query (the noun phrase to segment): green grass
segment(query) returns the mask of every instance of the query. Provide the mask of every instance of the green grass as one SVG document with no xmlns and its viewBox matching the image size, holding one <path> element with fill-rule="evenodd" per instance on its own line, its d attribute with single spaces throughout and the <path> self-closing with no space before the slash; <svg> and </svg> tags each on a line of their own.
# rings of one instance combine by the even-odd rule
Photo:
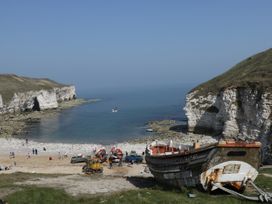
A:
<svg viewBox="0 0 272 204">
<path fill-rule="evenodd" d="M 88 204 L 96 204 L 100 203 L 107 204 L 150 204 L 154 203 L 161 204 L 174 204 L 189 203 L 198 204 L 208 203 L 212 204 L 221 203 L 229 204 L 248 203 L 248 202 L 240 200 L 228 195 L 208 195 L 204 193 L 197 192 L 197 198 L 188 198 L 187 193 L 182 193 L 178 191 L 166 191 L 150 189 L 137 190 L 118 193 L 111 195 L 104 196 L 86 197 L 72 197 L 68 195 L 62 190 L 49 188 L 44 188 L 28 187 L 23 190 L 17 192 L 10 195 L 5 198 L 9 203 L 16 204 L 28 204 L 32 203 L 47 204 L 47 203 L 54 204 Z"/>
<path fill-rule="evenodd" d="M 10 74 L 3 74 L 5 75 L 0 75 L 0 93 L 2 96 L 3 100 L 5 104 L 10 101 L 14 94 L 14 93 L 39 90 L 44 89 L 51 89 L 56 87 L 60 87 L 65 86 L 49 79 L 39 79 L 24 77 L 22 77 Z"/>
<path fill-rule="evenodd" d="M 47 188 L 32 186 L 21 186 L 14 184 L 16 182 L 43 177 L 54 177 L 59 175 L 29 174 L 23 173 L 18 173 L 14 174 L 0 175 L 0 190 L 11 189 L 18 190 L 3 198 L 9 203 L 16 204 L 30 204 L 34 203 L 41 204 L 83 204 L 97 204 L 101 203 L 106 204 L 151 204 L 155 203 L 162 204 L 179 204 L 184 203 L 201 204 L 205 203 L 214 204 L 220 203 L 227 204 L 254 203 L 247 201 L 238 199 L 230 195 L 220 193 L 218 194 L 210 194 L 193 189 L 184 189 L 182 193 L 179 189 L 169 189 L 158 185 L 151 188 L 146 188 L 138 190 L 133 190 L 106 195 L 83 195 L 75 197 L 69 195 L 62 189 Z M 269 191 L 272 189 L 272 178 L 259 175 L 255 183 L 260 187 Z M 194 193 L 198 196 L 195 198 L 189 198 L 187 195 L 188 191 Z M 272 173 L 272 169 L 262 169 L 259 173 Z M 91 189 L 91 186 L 87 187 Z"/>
<path fill-rule="evenodd" d="M 56 177 L 61 175 L 59 174 L 55 174 L 57 175 L 51 174 L 39 174 L 33 173 L 35 174 L 25 173 L 15 173 L 11 174 L 4 174 L 0 175 L 0 191 L 1 189 L 1 188 L 12 187 L 16 186 L 14 184 L 15 182 L 19 182 L 26 181 L 26 180 L 44 177 Z"/>
<path fill-rule="evenodd" d="M 254 87 L 259 89 L 264 88 L 272 88 L 272 82 L 271 80 L 272 76 L 272 48 L 265 51 L 257 54 L 246 59 L 239 63 L 229 70 L 221 75 L 218 76 L 196 87 L 192 91 L 196 90 L 200 91 L 196 95 L 196 96 L 209 94 L 209 92 L 213 93 L 217 93 L 221 90 L 227 87 Z"/>
<path fill-rule="evenodd" d="M 260 170 L 259 169 L 259 173 L 263 173 L 270 174 L 272 175 L 272 168 L 264 168 Z"/>
</svg>

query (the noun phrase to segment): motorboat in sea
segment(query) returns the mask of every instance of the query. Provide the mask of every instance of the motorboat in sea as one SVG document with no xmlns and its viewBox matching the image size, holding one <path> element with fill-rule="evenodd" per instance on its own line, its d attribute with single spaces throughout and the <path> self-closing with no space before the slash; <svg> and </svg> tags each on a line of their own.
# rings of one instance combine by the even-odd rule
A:
<svg viewBox="0 0 272 204">
<path fill-rule="evenodd" d="M 206 191 L 213 191 L 217 189 L 228 189 L 225 187 L 230 187 L 230 188 L 240 192 L 244 190 L 248 182 L 254 182 L 258 175 L 258 170 L 261 163 L 261 143 L 256 141 L 250 142 L 246 142 L 230 140 L 222 140 L 215 144 L 205 145 L 201 146 L 198 142 L 191 146 L 174 146 L 171 140 L 168 144 L 161 142 L 155 141 L 146 147 L 146 155 L 145 159 L 150 171 L 154 176 L 156 180 L 162 183 L 176 187 L 181 188 L 185 186 L 190 187 L 200 187 Z"/>
<path fill-rule="evenodd" d="M 116 107 L 114 108 L 112 108 L 112 113 L 114 113 L 118 112 L 118 108 Z"/>
</svg>

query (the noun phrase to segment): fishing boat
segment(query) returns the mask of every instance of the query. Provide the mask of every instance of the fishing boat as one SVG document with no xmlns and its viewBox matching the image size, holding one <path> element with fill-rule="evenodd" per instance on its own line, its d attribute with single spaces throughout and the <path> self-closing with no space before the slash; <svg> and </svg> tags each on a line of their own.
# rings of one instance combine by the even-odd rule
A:
<svg viewBox="0 0 272 204">
<path fill-rule="evenodd" d="M 117 113 L 118 112 L 118 108 L 116 107 L 114 108 L 112 108 L 112 113 Z"/>
<path fill-rule="evenodd" d="M 207 191 L 213 191 L 219 188 L 221 189 L 229 186 L 237 191 L 242 191 L 245 189 L 247 182 L 255 180 L 258 174 L 258 170 L 261 160 L 261 143 L 256 141 L 252 142 L 245 142 L 230 140 L 226 141 L 223 141 L 213 144 L 201 146 L 199 143 L 195 143 L 192 147 L 184 146 L 175 147 L 171 141 L 168 144 L 156 141 L 147 146 L 145 159 L 150 171 L 159 182 L 181 188 L 184 186 L 191 187 L 200 187 Z"/>
</svg>

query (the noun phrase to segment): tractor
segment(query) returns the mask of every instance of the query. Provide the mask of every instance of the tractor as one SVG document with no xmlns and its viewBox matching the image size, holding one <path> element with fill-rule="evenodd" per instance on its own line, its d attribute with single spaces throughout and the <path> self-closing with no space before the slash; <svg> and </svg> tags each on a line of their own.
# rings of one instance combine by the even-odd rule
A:
<svg viewBox="0 0 272 204">
<path fill-rule="evenodd" d="M 101 173 L 103 173 L 103 167 L 99 158 L 95 157 L 93 158 L 91 158 L 86 161 L 86 166 L 85 164 L 82 168 L 82 172 L 86 174 Z"/>
</svg>

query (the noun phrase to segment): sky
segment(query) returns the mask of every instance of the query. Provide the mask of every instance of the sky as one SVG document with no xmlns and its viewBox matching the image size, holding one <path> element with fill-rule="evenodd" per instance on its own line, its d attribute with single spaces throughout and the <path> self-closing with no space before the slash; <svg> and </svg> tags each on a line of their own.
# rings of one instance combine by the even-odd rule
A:
<svg viewBox="0 0 272 204">
<path fill-rule="evenodd" d="M 49 78 L 66 84 L 75 84 L 78 89 L 88 91 L 140 87 L 164 86 L 168 85 L 197 84 L 212 78 L 228 69 L 240 61 L 251 55 L 272 47 L 272 11 L 272 1 L 268 0 L 221 0 L 207 0 L 203 1 L 189 0 L 113 0 L 48 0 L 44 1 L 36 0 L 12 0 L 8 1 L 0 0 L 0 73 L 12 73 L 25 76 Z"/>
</svg>

